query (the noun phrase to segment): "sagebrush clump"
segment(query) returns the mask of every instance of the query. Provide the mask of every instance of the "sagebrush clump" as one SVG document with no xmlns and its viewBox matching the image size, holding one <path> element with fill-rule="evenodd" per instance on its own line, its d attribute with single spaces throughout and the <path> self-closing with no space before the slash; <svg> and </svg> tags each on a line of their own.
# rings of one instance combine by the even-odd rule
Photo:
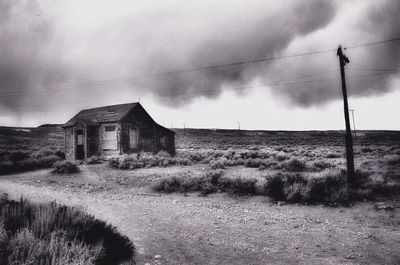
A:
<svg viewBox="0 0 400 265">
<path fill-rule="evenodd" d="M 74 162 L 66 160 L 62 161 L 58 161 L 53 164 L 53 172 L 55 173 L 62 174 L 75 173 L 79 172 L 79 168 L 77 164 Z"/>
<path fill-rule="evenodd" d="M 84 265 L 96 264 L 94 265 L 118 264 L 133 258 L 135 252 L 134 246 L 128 238 L 118 233 L 115 228 L 75 208 L 71 208 L 54 203 L 42 204 L 34 204 L 24 199 L 18 201 L 10 200 L 6 197 L 1 197 L 0 202 L 0 263 L 5 265 L 30 264 Z"/>
<path fill-rule="evenodd" d="M 5 150 L 0 153 L 0 174 L 8 174 L 21 171 L 25 171 L 42 168 L 48 168 L 52 167 L 53 163 L 61 160 L 65 159 L 65 155 L 62 151 L 44 148 L 37 150 L 13 150 L 11 151 Z"/>
<path fill-rule="evenodd" d="M 269 196 L 276 200 L 295 202 L 327 203 L 336 202 L 343 202 L 349 199 L 349 192 L 346 179 L 346 171 L 338 169 L 334 170 L 330 169 L 316 173 L 277 173 L 260 178 L 254 177 L 233 177 L 225 176 L 222 170 L 214 170 L 206 173 L 200 176 L 193 176 L 189 173 L 182 174 L 177 176 L 171 176 L 160 179 L 153 187 L 153 190 L 160 192 L 180 192 L 185 193 L 198 191 L 207 194 L 219 191 L 226 192 L 233 194 L 252 195 L 260 195 Z"/>
<path fill-rule="evenodd" d="M 161 151 L 161 153 L 155 154 L 143 152 L 142 153 L 127 155 L 122 155 L 117 157 L 113 157 L 109 159 L 109 165 L 116 168 L 123 169 L 132 169 L 154 167 L 158 166 L 163 167 L 174 165 L 179 165 L 183 166 L 192 164 L 187 158 L 177 157 L 171 157 L 168 153 Z"/>
<path fill-rule="evenodd" d="M 104 159 L 102 157 L 94 155 L 95 156 L 92 156 L 87 159 L 86 158 L 86 162 L 85 160 L 86 164 L 92 165 L 95 164 L 100 164 L 102 163 Z"/>
</svg>

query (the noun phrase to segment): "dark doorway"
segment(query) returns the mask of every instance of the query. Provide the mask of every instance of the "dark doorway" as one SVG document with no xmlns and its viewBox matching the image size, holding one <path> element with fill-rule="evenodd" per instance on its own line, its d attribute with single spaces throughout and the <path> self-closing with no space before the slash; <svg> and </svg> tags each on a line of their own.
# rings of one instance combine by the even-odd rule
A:
<svg viewBox="0 0 400 265">
<path fill-rule="evenodd" d="M 76 159 L 77 159 L 81 160 L 85 158 L 84 141 L 84 135 L 83 130 L 76 130 L 76 140 L 75 138 L 76 144 Z"/>
</svg>

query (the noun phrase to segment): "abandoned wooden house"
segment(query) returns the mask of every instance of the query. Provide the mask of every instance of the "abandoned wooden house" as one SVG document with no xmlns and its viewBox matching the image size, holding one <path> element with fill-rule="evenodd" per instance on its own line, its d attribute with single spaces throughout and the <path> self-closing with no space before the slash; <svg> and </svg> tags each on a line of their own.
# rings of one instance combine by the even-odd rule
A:
<svg viewBox="0 0 400 265">
<path fill-rule="evenodd" d="M 108 157 L 116 155 L 127 154 L 141 152 L 151 152 L 155 153 L 159 151 L 164 150 L 173 156 L 175 153 L 175 136 L 174 132 L 156 123 L 139 103 L 129 103 L 82 110 L 66 123 L 63 125 L 64 133 L 64 146 L 67 159 L 76 159 L 80 160 L 88 158 L 95 155 Z"/>
</svg>

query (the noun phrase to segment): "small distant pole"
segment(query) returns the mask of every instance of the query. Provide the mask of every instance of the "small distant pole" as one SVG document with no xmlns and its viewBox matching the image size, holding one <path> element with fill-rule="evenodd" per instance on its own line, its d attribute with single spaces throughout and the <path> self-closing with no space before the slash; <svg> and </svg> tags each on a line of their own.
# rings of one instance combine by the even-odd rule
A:
<svg viewBox="0 0 400 265">
<path fill-rule="evenodd" d="M 238 125 L 238 129 L 240 132 L 241 128 L 240 125 L 241 121 L 237 121 Z"/>
<path fill-rule="evenodd" d="M 173 129 L 173 121 L 171 119 L 171 129 Z"/>
<path fill-rule="evenodd" d="M 343 98 L 344 102 L 344 111 L 346 130 L 346 156 L 347 164 L 348 182 L 353 183 L 355 179 L 354 168 L 354 162 L 353 145 L 351 128 L 349 118 L 349 110 L 348 105 L 346 85 L 345 74 L 344 66 L 350 62 L 347 56 L 343 54 L 341 45 L 337 51 L 337 55 L 339 58 L 341 78 Z"/>
<path fill-rule="evenodd" d="M 183 122 L 183 134 L 185 137 L 185 122 Z"/>
<path fill-rule="evenodd" d="M 354 136 L 354 140 L 356 140 L 357 137 L 356 132 L 356 128 L 354 115 L 355 109 L 349 109 L 349 111 L 350 111 L 352 115 L 353 125 Z"/>
</svg>

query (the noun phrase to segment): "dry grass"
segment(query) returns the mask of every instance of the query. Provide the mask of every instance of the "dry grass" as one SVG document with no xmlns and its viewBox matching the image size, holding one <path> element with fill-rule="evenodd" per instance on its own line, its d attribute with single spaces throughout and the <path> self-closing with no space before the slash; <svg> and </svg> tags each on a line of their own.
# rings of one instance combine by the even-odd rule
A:
<svg viewBox="0 0 400 265">
<path fill-rule="evenodd" d="M 75 173 L 79 172 L 79 168 L 77 164 L 75 162 L 69 161 L 63 160 L 65 161 L 58 161 L 53 164 L 53 172 L 59 174 L 66 174 Z"/>
<path fill-rule="evenodd" d="M 120 235 L 115 228 L 77 209 L 64 206 L 53 203 L 36 205 L 22 199 L 18 201 L 9 200 L 4 196 L 0 201 L 0 256 L 1 264 L 7 265 L 26 264 L 38 265 L 57 264 L 61 265 L 82 264 L 118 264 L 133 257 L 134 253 L 134 247 L 127 237 Z"/>
<path fill-rule="evenodd" d="M 229 176 L 224 174 L 224 170 L 212 170 L 197 177 L 189 172 L 183 173 L 160 178 L 152 188 L 158 192 L 167 192 L 165 193 L 178 192 L 184 193 L 191 192 L 200 192 L 204 195 L 217 192 L 226 192 L 231 194 L 268 196 L 278 201 L 284 201 L 296 203 L 342 203 L 351 200 L 373 199 L 377 196 L 391 196 L 393 192 L 399 192 L 400 188 L 399 184 L 385 182 L 381 177 L 364 172 L 357 171 L 359 183 L 353 187 L 348 186 L 347 181 L 347 175 L 345 170 L 338 168 L 334 169 L 330 168 L 314 172 L 286 172 L 270 173 L 262 177 L 249 175 Z"/>
<path fill-rule="evenodd" d="M 52 167 L 52 164 L 65 158 L 64 153 L 58 150 L 52 149 L 43 148 L 38 150 L 33 149 L 21 150 L 2 150 L 0 153 L 0 174 L 8 174 L 21 171 L 27 171 L 40 168 L 48 168 Z"/>
</svg>

